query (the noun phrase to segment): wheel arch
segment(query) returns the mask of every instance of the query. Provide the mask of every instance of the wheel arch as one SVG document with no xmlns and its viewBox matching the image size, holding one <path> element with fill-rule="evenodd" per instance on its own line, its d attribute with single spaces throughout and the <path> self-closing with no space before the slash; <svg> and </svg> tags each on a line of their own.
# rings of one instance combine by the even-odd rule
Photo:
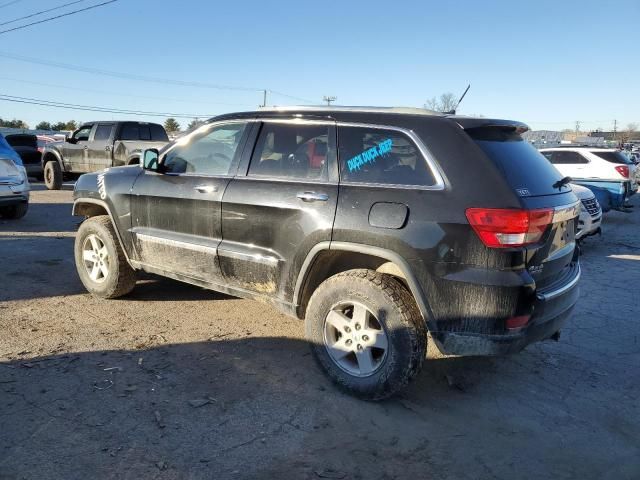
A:
<svg viewBox="0 0 640 480">
<path fill-rule="evenodd" d="M 72 212 L 72 216 L 84 216 L 88 218 L 101 215 L 108 215 L 115 231 L 117 239 L 124 254 L 127 262 L 132 268 L 137 269 L 131 261 L 120 233 L 114 220 L 114 218 L 107 203 L 101 200 L 89 198 L 79 198 L 74 201 Z"/>
<path fill-rule="evenodd" d="M 64 171 L 64 166 L 61 155 L 57 151 L 53 150 L 47 150 L 43 153 L 41 162 L 43 170 L 47 162 L 53 161 L 57 161 L 59 164 L 62 171 Z"/>
<path fill-rule="evenodd" d="M 300 270 L 295 286 L 293 300 L 298 318 L 304 318 L 306 308 L 310 298 L 317 287 L 326 279 L 338 273 L 357 268 L 366 268 L 394 276 L 404 283 L 414 298 L 423 318 L 427 325 L 433 317 L 432 313 L 423 290 L 408 263 L 399 255 L 392 251 L 378 247 L 347 242 L 327 242 L 318 243 L 308 254 Z"/>
</svg>

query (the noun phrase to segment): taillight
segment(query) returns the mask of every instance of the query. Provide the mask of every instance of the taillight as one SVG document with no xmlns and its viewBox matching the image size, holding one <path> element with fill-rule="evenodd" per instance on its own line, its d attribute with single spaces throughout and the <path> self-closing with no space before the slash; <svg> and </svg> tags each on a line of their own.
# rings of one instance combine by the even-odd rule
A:
<svg viewBox="0 0 640 480">
<path fill-rule="evenodd" d="M 616 171 L 625 178 L 629 178 L 629 167 L 625 165 L 618 165 L 620 166 L 615 166 Z"/>
<path fill-rule="evenodd" d="M 470 224 L 481 240 L 487 247 L 496 248 L 518 247 L 538 242 L 542 237 L 548 226 L 553 223 L 554 209 L 522 210 L 510 209 L 470 208 L 465 211 Z"/>
<path fill-rule="evenodd" d="M 507 319 L 505 323 L 505 327 L 510 330 L 518 329 L 523 327 L 529 322 L 531 315 L 523 315 L 519 316 L 512 317 Z"/>
</svg>

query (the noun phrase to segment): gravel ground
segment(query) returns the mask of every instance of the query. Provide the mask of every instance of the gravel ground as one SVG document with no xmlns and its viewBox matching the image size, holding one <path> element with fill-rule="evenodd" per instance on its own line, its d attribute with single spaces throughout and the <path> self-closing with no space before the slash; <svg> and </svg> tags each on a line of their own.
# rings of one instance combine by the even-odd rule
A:
<svg viewBox="0 0 640 480">
<path fill-rule="evenodd" d="M 640 478 L 640 255 L 640 213 L 606 215 L 603 237 L 588 239 L 584 246 L 582 297 L 559 342 L 537 343 L 518 355 L 502 358 L 433 358 L 426 362 L 424 371 L 402 396 L 380 403 L 362 402 L 336 391 L 314 364 L 303 339 L 303 325 L 268 306 L 153 277 L 140 281 L 133 293 L 120 300 L 103 301 L 86 294 L 76 274 L 72 254 L 73 237 L 79 220 L 71 216 L 71 190 L 49 192 L 36 185 L 29 214 L 23 220 L 0 222 L 0 479 L 183 478 L 375 479 L 414 478 L 445 479 Z"/>
</svg>

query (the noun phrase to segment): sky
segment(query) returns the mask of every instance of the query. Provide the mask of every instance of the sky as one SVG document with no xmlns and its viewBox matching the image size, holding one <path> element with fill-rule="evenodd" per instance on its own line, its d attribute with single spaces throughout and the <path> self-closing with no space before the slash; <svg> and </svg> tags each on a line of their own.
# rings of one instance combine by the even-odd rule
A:
<svg viewBox="0 0 640 480">
<path fill-rule="evenodd" d="M 375 0 L 275 1 L 119 0 L 108 5 L 16 31 L 0 33 L 0 95 L 146 112 L 173 113 L 203 118 L 222 113 L 256 109 L 267 89 L 269 105 L 320 104 L 324 95 L 337 96 L 336 105 L 423 106 L 427 99 L 449 91 L 459 96 L 469 83 L 472 87 L 457 111 L 462 114 L 522 120 L 535 129 L 574 129 L 577 120 L 582 130 L 612 129 L 615 118 L 619 129 L 631 122 L 640 122 L 640 0 L 578 1 L 451 1 Z M 88 120 L 136 118 L 151 121 L 164 121 L 165 116 L 100 113 L 0 101 L 0 119 L 20 118 L 32 126 L 41 121 Z M 72 0 L 0 0 L 0 23 L 64 4 Z M 87 0 L 22 21 L 0 25 L 2 30 L 106 1 Z M 48 64 L 23 61 L 5 55 L 31 58 Z M 60 64 L 81 67 L 83 71 L 61 68 Z M 184 127 L 190 118 L 178 119 Z"/>
</svg>

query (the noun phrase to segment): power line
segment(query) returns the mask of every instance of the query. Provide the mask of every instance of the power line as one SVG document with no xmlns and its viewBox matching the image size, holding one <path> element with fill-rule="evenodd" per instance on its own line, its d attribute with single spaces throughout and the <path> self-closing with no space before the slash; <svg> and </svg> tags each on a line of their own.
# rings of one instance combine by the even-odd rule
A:
<svg viewBox="0 0 640 480">
<path fill-rule="evenodd" d="M 75 1 L 60 5 L 56 7 L 41 11 L 21 17 L 8 21 L 1 23 L 0 22 L 0 26 L 5 25 L 37 16 L 58 9 L 68 6 L 86 1 L 87 0 L 75 0 Z"/>
<path fill-rule="evenodd" d="M 22 0 L 12 0 L 14 1 L 10 1 L 1 5 L 0 4 L 0 8 L 1 8 L 12 5 L 13 4 L 17 3 Z"/>
<path fill-rule="evenodd" d="M 201 115 L 181 113 L 156 112 L 121 109 L 106 107 L 72 104 L 33 98 L 29 97 L 23 97 L 0 94 L 0 101 L 4 101 L 17 103 L 30 104 L 49 107 L 106 113 L 127 114 L 131 115 L 148 116 L 187 118 L 209 118 L 215 115 Z"/>
<path fill-rule="evenodd" d="M 18 30 L 29 27 L 35 25 L 47 22 L 86 11 L 92 9 L 107 5 L 119 0 L 108 0 L 108 1 L 87 7 L 62 14 L 34 22 L 16 27 L 9 29 L 0 31 L 0 34 L 6 33 Z"/>
</svg>

